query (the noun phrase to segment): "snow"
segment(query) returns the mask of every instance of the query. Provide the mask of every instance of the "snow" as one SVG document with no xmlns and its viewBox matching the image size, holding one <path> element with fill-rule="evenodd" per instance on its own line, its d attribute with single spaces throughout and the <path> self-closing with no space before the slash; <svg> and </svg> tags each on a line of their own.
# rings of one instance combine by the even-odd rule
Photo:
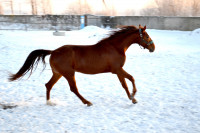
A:
<svg viewBox="0 0 200 133">
<path fill-rule="evenodd" d="M 0 132 L 3 133 L 37 133 L 97 133 L 167 133 L 171 132 L 176 133 L 200 133 L 200 69 L 200 38 L 199 29 L 192 31 L 179 31 L 147 30 L 147 31 L 155 43 L 156 48 L 154 53 L 149 53 L 148 50 L 141 49 L 137 44 L 132 45 L 126 53 L 127 57 L 126 63 L 124 69 L 135 78 L 138 91 L 136 95 L 137 104 L 132 104 L 117 78 L 117 76 L 109 73 L 104 74 L 90 75 L 76 73 L 76 77 L 77 85 L 81 94 L 94 104 L 90 107 L 85 106 L 70 90 L 67 81 L 62 77 L 53 88 L 51 92 L 51 100 L 56 105 L 52 106 L 46 105 L 46 89 L 44 85 L 50 78 L 52 74 L 48 62 L 48 57 L 46 58 L 47 66 L 44 72 L 41 73 L 43 67 L 41 63 L 31 77 L 27 81 L 28 75 L 20 81 L 14 82 L 8 82 L 7 78 L 9 73 L 16 73 L 22 65 L 30 52 L 36 49 L 54 49 L 66 44 L 76 44 L 80 45 L 89 44 L 93 44 L 105 37 L 108 36 L 109 30 L 99 28 L 94 26 L 90 26 L 78 31 L 66 31 L 65 36 L 53 36 L 53 31 L 10 31 L 4 30 L 0 31 Z M 131 83 L 127 80 L 130 92 L 132 90 Z"/>
</svg>

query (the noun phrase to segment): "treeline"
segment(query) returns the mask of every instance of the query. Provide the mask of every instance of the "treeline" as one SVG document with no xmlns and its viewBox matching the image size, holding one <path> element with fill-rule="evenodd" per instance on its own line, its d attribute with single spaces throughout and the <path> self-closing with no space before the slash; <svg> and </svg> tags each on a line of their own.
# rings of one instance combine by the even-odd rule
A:
<svg viewBox="0 0 200 133">
<path fill-rule="evenodd" d="M 154 0 L 153 2 L 149 4 L 146 8 L 141 11 L 141 15 L 152 16 L 200 16 L 200 0 Z"/>
<path fill-rule="evenodd" d="M 132 16 L 136 15 L 153 16 L 200 16 L 200 0 L 153 0 L 138 12 L 137 10 L 137 14 L 134 9 L 128 9 L 123 13 L 124 17 L 126 15 Z M 14 15 L 19 14 L 38 15 L 55 14 L 53 10 L 52 0 L 20 0 L 20 4 L 18 0 L 1 0 L 0 3 L 0 14 L 9 14 Z M 69 4 L 66 4 L 66 8 L 59 14 L 64 15 L 71 15 L 90 14 L 99 15 L 114 16 L 119 15 L 117 11 L 118 10 L 115 6 L 114 4 L 107 4 L 106 0 L 98 0 L 101 1 L 102 5 L 98 5 L 102 7 L 102 9 L 100 10 L 96 10 L 95 7 L 91 6 L 88 0 L 75 0 Z M 7 7 L 6 10 L 4 9 L 5 5 Z"/>
</svg>

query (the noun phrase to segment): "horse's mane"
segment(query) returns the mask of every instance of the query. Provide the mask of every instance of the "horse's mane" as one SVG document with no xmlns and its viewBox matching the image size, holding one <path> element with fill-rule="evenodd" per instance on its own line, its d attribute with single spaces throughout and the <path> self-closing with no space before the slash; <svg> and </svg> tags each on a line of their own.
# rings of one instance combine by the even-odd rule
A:
<svg viewBox="0 0 200 133">
<path fill-rule="evenodd" d="M 103 43 L 103 42 L 111 40 L 117 37 L 120 37 L 122 35 L 130 33 L 128 34 L 133 33 L 134 33 L 138 31 L 137 27 L 133 26 L 120 26 L 120 28 L 119 26 L 120 30 L 116 30 L 111 32 L 109 37 L 104 38 L 98 42 L 98 44 Z"/>
</svg>

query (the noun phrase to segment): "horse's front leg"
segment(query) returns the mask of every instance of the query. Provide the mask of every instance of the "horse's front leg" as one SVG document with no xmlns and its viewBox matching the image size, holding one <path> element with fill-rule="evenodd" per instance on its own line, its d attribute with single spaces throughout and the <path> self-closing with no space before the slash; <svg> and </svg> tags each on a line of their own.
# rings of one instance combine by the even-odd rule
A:
<svg viewBox="0 0 200 133">
<path fill-rule="evenodd" d="M 133 97 L 130 93 L 128 89 L 128 87 L 126 83 L 125 78 L 119 75 L 117 75 L 120 82 L 122 86 L 125 90 L 129 99 L 132 100 Z"/>
<path fill-rule="evenodd" d="M 135 81 L 133 77 L 124 70 L 121 68 L 117 73 L 117 75 L 124 89 L 125 89 L 128 96 L 131 101 L 132 99 L 132 101 L 134 104 L 138 102 L 137 101 L 134 97 L 137 91 L 135 84 Z M 125 78 L 129 79 L 132 83 L 133 87 L 133 92 L 131 95 L 129 92 L 128 87 L 126 83 Z"/>
</svg>

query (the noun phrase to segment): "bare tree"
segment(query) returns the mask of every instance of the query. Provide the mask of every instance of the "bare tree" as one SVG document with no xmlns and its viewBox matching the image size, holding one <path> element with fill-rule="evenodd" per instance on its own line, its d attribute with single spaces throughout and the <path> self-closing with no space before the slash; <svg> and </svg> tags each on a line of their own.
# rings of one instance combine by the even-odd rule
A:
<svg viewBox="0 0 200 133">
<path fill-rule="evenodd" d="M 198 0 L 192 0 L 191 3 L 192 1 L 192 6 L 191 4 L 192 10 L 192 16 L 200 16 L 200 1 Z"/>
<path fill-rule="evenodd" d="M 88 14 L 92 13 L 92 9 L 88 3 L 87 0 L 84 0 L 84 2 L 81 2 L 81 0 L 76 0 L 76 1 L 72 3 L 69 5 L 68 6 L 68 10 L 64 11 L 67 13 L 74 14 L 78 15 L 77 14 L 81 15 L 79 14 Z"/>
<path fill-rule="evenodd" d="M 68 5 L 68 7 L 65 12 L 66 13 L 67 13 L 71 14 L 76 15 L 80 14 L 81 10 L 80 8 L 81 8 L 79 1 L 76 1 Z"/>
<path fill-rule="evenodd" d="M 136 14 L 134 9 L 128 9 L 130 10 L 126 10 L 125 14 L 129 16 L 132 16 Z"/>
<path fill-rule="evenodd" d="M 31 7 L 32 11 L 32 15 L 37 15 L 38 14 L 37 11 L 37 4 L 36 0 L 30 0 Z"/>
<path fill-rule="evenodd" d="M 14 15 L 13 2 L 13 0 L 10 0 L 11 11 L 12 15 Z"/>
<path fill-rule="evenodd" d="M 104 4 L 105 6 L 105 0 L 102 0 L 102 1 Z"/>
<path fill-rule="evenodd" d="M 183 5 L 184 7 L 183 3 L 185 3 L 180 0 L 155 0 L 155 2 L 157 6 L 157 14 L 161 16 L 183 16 Z"/>
<path fill-rule="evenodd" d="M 107 6 L 105 0 L 102 0 L 102 4 L 103 3 L 106 8 Z"/>
<path fill-rule="evenodd" d="M 170 17 L 171 16 L 184 16 L 185 15 L 183 9 L 184 5 L 184 1 L 182 0 L 171 0 L 169 1 L 171 9 L 170 7 L 171 11 Z"/>
<path fill-rule="evenodd" d="M 11 14 L 13 15 L 14 14 L 13 1 L 14 0 L 5 0 L 4 3 L 6 3 L 10 8 Z"/>
<path fill-rule="evenodd" d="M 155 0 L 155 3 L 157 7 L 157 14 L 161 16 L 164 16 L 166 13 L 166 11 L 164 7 L 165 7 L 165 4 L 160 0 Z"/>
<path fill-rule="evenodd" d="M 81 5 L 83 5 L 83 9 L 82 14 L 91 14 L 92 12 L 92 11 L 91 7 L 87 1 L 88 0 L 84 0 L 84 3 Z"/>
<path fill-rule="evenodd" d="M 0 4 L 0 15 L 3 15 L 3 7 L 1 1 Z"/>
<path fill-rule="evenodd" d="M 52 14 L 52 9 L 50 0 L 40 0 L 42 10 L 43 14 Z"/>
<path fill-rule="evenodd" d="M 148 16 L 156 16 L 157 14 L 157 9 L 155 8 L 146 8 L 141 11 L 141 15 Z"/>
</svg>

